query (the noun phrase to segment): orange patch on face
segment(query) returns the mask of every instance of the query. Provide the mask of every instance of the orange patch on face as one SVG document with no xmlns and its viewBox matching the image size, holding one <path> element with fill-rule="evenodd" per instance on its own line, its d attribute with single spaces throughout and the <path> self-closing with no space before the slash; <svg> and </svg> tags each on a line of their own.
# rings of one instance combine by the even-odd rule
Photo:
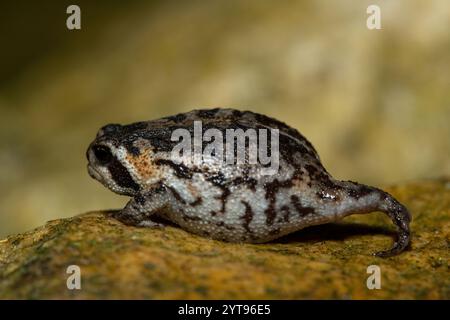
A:
<svg viewBox="0 0 450 320">
<path fill-rule="evenodd" d="M 127 155 L 127 161 L 135 168 L 141 179 L 148 179 L 153 177 L 158 174 L 157 167 L 156 167 L 151 159 L 146 152 L 142 152 L 140 156 Z"/>
</svg>

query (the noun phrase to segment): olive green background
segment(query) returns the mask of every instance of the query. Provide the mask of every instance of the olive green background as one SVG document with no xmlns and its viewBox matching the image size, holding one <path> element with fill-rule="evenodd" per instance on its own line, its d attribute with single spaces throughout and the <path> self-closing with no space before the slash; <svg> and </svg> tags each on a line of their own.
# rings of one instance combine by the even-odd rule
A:
<svg viewBox="0 0 450 320">
<path fill-rule="evenodd" d="M 152 1 L 148 2 L 102 1 L 10 1 L 0 6 L 0 236 L 27 230 L 49 220 L 93 210 L 122 207 L 127 199 L 111 193 L 89 177 L 86 171 L 85 150 L 100 126 L 112 122 L 125 123 L 155 118 L 201 107 L 232 107 L 260 112 L 277 118 L 298 129 L 316 146 L 324 164 L 335 177 L 378 185 L 394 184 L 417 179 L 448 176 L 450 172 L 450 2 L 446 0 L 416 1 L 235 1 Z M 68 31 L 65 25 L 66 6 L 77 3 L 82 10 L 82 31 Z M 382 30 L 367 30 L 366 25 L 366 9 L 369 4 L 379 4 L 382 11 Z"/>
</svg>

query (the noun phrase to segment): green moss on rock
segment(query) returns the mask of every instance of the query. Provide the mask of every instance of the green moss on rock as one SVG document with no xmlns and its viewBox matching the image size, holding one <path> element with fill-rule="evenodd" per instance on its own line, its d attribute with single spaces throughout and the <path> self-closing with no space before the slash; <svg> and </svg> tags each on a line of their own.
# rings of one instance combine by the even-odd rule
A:
<svg viewBox="0 0 450 320">
<path fill-rule="evenodd" d="M 342 223 L 311 227 L 269 244 L 230 244 L 198 237 L 175 227 L 160 229 L 145 229 L 126 226 L 111 218 L 109 212 L 93 212 L 66 219 L 52 221 L 32 231 L 0 240 L 0 298 L 40 299 L 47 298 L 88 299 L 142 298 L 148 299 L 294 299 L 336 298 L 341 299 L 450 299 L 449 254 L 450 179 L 417 182 L 386 188 L 409 208 L 413 216 L 412 228 L 413 238 L 411 249 L 398 256 L 386 259 L 374 257 L 370 254 L 391 245 L 393 226 L 381 213 L 349 217 Z M 81 267 L 82 290 L 67 290 L 67 267 L 74 264 Z M 381 267 L 381 290 L 369 290 L 366 285 L 368 266 L 374 264 Z"/>
</svg>

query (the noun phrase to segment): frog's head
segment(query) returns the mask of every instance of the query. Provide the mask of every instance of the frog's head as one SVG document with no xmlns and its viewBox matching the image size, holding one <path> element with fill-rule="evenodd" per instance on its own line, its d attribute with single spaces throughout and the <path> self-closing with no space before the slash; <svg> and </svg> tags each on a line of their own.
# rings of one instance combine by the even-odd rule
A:
<svg viewBox="0 0 450 320">
<path fill-rule="evenodd" d="M 156 183 L 159 179 L 158 167 L 154 165 L 155 149 L 153 145 L 154 139 L 159 134 L 154 132 L 157 128 L 148 128 L 152 125 L 144 121 L 128 125 L 109 124 L 101 128 L 98 132 L 94 141 L 90 144 L 86 153 L 88 161 L 88 171 L 91 177 L 97 180 L 109 189 L 116 193 L 130 196 L 134 196 L 147 186 Z"/>
</svg>

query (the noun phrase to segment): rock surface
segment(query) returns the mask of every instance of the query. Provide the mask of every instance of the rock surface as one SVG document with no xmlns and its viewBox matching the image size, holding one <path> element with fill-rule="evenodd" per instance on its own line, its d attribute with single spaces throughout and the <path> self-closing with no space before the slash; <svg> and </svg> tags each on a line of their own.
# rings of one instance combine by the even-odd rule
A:
<svg viewBox="0 0 450 320">
<path fill-rule="evenodd" d="M 47 298 L 82 299 L 140 298 L 151 299 L 311 299 L 319 298 L 356 299 L 450 299 L 449 255 L 450 179 L 442 179 L 417 182 L 386 188 L 412 211 L 413 242 L 410 250 L 398 256 L 386 259 L 374 257 L 371 253 L 390 246 L 394 226 L 380 213 L 350 217 L 341 223 L 308 228 L 275 242 L 261 245 L 224 243 L 199 237 L 172 226 L 161 229 L 144 229 L 125 226 L 110 217 L 110 212 L 91 212 L 67 219 L 50 221 L 46 225 L 29 232 L 12 236 L 0 241 L 0 298 L 41 299 Z M 81 290 L 68 290 L 66 284 L 68 275 L 66 271 L 69 265 L 78 265 L 81 269 Z M 369 290 L 366 285 L 368 265 L 379 265 L 381 272 L 381 290 Z"/>
</svg>

